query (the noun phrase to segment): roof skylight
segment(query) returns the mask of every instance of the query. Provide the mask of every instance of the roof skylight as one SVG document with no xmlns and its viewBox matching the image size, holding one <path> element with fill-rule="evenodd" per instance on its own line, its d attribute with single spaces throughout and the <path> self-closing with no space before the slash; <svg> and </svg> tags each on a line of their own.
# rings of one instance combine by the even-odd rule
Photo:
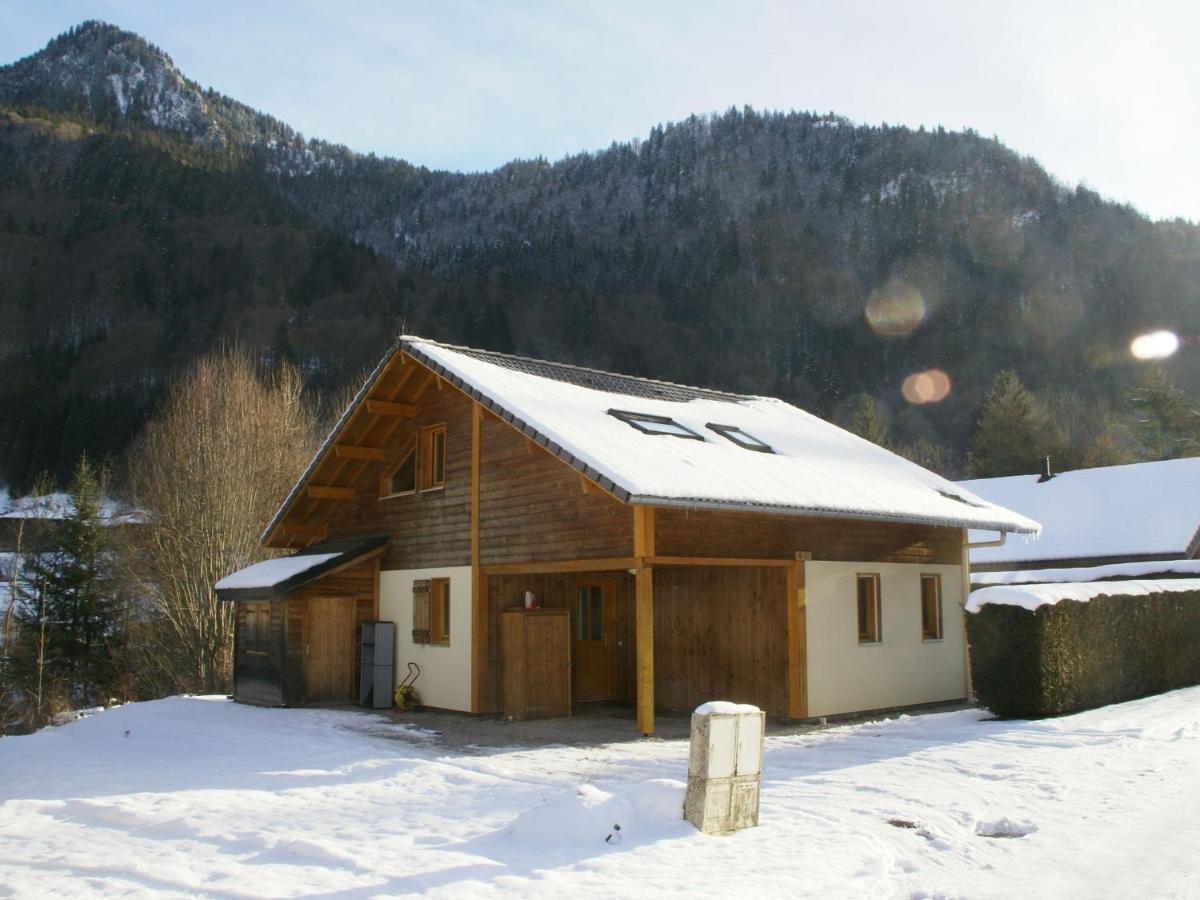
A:
<svg viewBox="0 0 1200 900">
<path fill-rule="evenodd" d="M 643 433 L 653 435 L 663 435 L 704 441 L 704 437 L 668 417 L 614 409 L 609 409 L 608 414 L 625 422 Z"/>
<path fill-rule="evenodd" d="M 748 433 L 736 426 L 713 423 L 706 423 L 709 429 L 719 434 L 738 446 L 748 450 L 767 453 L 775 453 L 770 445 Z"/>
<path fill-rule="evenodd" d="M 935 488 L 936 492 L 946 498 L 977 508 L 986 508 L 985 505 L 968 499 L 958 494 L 946 490 Z"/>
</svg>

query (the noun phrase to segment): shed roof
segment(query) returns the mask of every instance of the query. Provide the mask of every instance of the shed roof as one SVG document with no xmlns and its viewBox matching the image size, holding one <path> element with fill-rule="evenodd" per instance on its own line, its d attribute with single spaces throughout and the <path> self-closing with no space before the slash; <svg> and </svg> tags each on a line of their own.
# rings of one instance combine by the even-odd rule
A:
<svg viewBox="0 0 1200 900">
<path fill-rule="evenodd" d="M 1038 541 L 1012 540 L 1002 547 L 972 549 L 972 565 L 1010 564 L 1015 567 L 1041 561 L 1104 559 L 1182 558 L 1195 556 L 1200 532 L 1200 457 L 1067 471 L 1041 483 L 1037 474 L 962 481 L 959 486 L 992 502 L 1014 509 L 1042 523 L 1044 529 Z"/>
<path fill-rule="evenodd" d="M 387 534 L 373 534 L 331 540 L 312 545 L 293 555 L 264 560 L 225 576 L 214 586 L 218 601 L 274 600 L 283 598 L 335 569 L 349 565 L 374 553 L 386 544 Z"/>
</svg>

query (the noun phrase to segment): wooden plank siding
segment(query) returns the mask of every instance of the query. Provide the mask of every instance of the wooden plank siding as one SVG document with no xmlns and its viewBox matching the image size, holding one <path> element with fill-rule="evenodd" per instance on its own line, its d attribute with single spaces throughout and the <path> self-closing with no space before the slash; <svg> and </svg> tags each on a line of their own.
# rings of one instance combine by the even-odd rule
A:
<svg viewBox="0 0 1200 900">
<path fill-rule="evenodd" d="M 654 661 L 656 706 L 661 709 L 688 710 L 705 701 L 717 699 L 756 704 L 772 716 L 787 717 L 789 710 L 786 592 L 788 578 L 786 569 L 715 567 L 694 569 L 654 569 Z"/>
<path fill-rule="evenodd" d="M 657 553 L 662 556 L 735 557 L 791 560 L 797 551 L 810 551 L 814 560 L 845 561 L 916 562 L 958 564 L 960 557 L 960 528 L 955 528 L 847 519 L 835 519 L 714 510 L 692 510 L 659 507 L 657 518 Z"/>
<path fill-rule="evenodd" d="M 632 518 L 627 507 L 607 494 L 585 493 L 580 487 L 580 476 L 566 464 L 534 445 L 510 425 L 488 414 L 482 419 L 480 490 L 480 564 L 485 565 L 500 563 L 629 556 L 632 546 Z"/>
<path fill-rule="evenodd" d="M 568 610 L 571 622 L 571 634 L 576 630 L 576 587 L 579 577 L 578 573 L 541 573 L 526 575 L 497 575 L 486 578 L 488 615 L 487 622 L 488 645 L 485 690 L 486 712 L 498 712 L 503 708 L 502 683 L 502 619 L 505 609 L 521 608 L 526 589 L 532 591 L 543 608 Z M 617 696 L 630 703 L 634 700 L 633 657 L 633 577 L 623 573 L 605 573 L 613 579 L 617 612 Z"/>
</svg>

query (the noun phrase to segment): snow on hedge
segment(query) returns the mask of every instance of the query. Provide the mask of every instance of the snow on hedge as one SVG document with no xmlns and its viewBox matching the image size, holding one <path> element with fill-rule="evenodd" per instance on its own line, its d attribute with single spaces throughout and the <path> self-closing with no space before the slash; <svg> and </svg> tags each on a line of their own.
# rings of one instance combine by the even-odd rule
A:
<svg viewBox="0 0 1200 900">
<path fill-rule="evenodd" d="M 971 583 L 982 585 L 1001 585 L 1010 584 L 1062 582 L 1083 582 L 1109 578 L 1135 578 L 1149 575 L 1172 574 L 1191 574 L 1200 575 L 1200 560 L 1186 559 L 1180 560 L 1145 562 L 1125 562 L 1099 566 L 1050 569 L 1035 569 L 989 572 L 972 572 Z"/>
<path fill-rule="evenodd" d="M 961 481 L 959 485 L 989 501 L 1017 511 L 1042 523 L 1043 532 L 1037 541 L 1010 538 L 1004 546 L 970 550 L 973 565 L 1063 559 L 1151 555 L 1185 557 L 1200 527 L 1200 457 L 1067 471 L 1041 483 L 1035 474 Z M 996 535 L 972 533 L 971 541 L 983 540 Z"/>
<path fill-rule="evenodd" d="M 338 557 L 339 553 L 305 554 L 270 559 L 260 562 L 226 576 L 216 583 L 215 590 L 237 589 L 270 588 Z"/>
<path fill-rule="evenodd" d="M 987 604 L 1016 606 L 1031 610 L 1069 600 L 1085 603 L 1098 596 L 1142 596 L 1159 593 L 1200 591 L 1200 579 L 1177 578 L 1173 579 L 1141 580 L 1136 579 L 1102 582 L 1065 582 L 1045 584 L 1026 584 L 1018 586 L 992 586 L 972 591 L 965 606 L 966 612 L 978 612 Z"/>
</svg>

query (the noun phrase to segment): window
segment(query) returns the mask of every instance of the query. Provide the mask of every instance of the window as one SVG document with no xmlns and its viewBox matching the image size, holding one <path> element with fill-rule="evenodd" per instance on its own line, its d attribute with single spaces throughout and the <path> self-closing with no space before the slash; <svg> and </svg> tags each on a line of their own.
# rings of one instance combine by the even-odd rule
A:
<svg viewBox="0 0 1200 900">
<path fill-rule="evenodd" d="M 253 602 L 244 604 L 244 616 L 241 639 L 241 650 L 246 653 L 265 654 L 270 653 L 270 602 Z"/>
<path fill-rule="evenodd" d="M 943 636 L 943 622 L 940 583 L 940 574 L 921 574 L 921 610 L 922 638 L 927 641 L 942 640 Z"/>
<path fill-rule="evenodd" d="M 431 580 L 431 642 L 437 644 L 449 644 L 450 640 L 451 617 L 450 596 L 450 581 L 446 578 L 436 578 Z"/>
<path fill-rule="evenodd" d="M 450 595 L 450 578 L 436 578 L 413 581 L 413 618 L 412 639 L 415 644 L 439 644 L 448 645 L 450 641 L 451 618 Z"/>
<path fill-rule="evenodd" d="M 882 641 L 881 618 L 880 576 L 874 573 L 857 575 L 857 614 L 859 643 L 878 643 Z"/>
<path fill-rule="evenodd" d="M 416 448 L 413 444 L 402 455 L 399 460 L 382 478 L 381 491 L 381 496 L 392 496 L 414 492 L 416 488 Z"/>
<path fill-rule="evenodd" d="M 740 427 L 707 422 L 707 427 L 743 449 L 767 453 L 774 453 L 773 447 L 744 431 Z"/>
<path fill-rule="evenodd" d="M 577 641 L 599 641 L 604 639 L 603 628 L 603 603 L 602 588 L 598 586 L 578 587 L 577 600 L 577 615 L 576 619 Z"/>
<path fill-rule="evenodd" d="M 665 416 L 639 413 L 614 409 L 609 409 L 608 414 L 625 422 L 643 433 L 653 435 L 662 435 L 704 441 L 703 436 Z"/>
<path fill-rule="evenodd" d="M 446 427 L 444 423 L 422 429 L 422 480 L 421 489 L 427 489 L 445 486 L 445 467 Z"/>
</svg>

